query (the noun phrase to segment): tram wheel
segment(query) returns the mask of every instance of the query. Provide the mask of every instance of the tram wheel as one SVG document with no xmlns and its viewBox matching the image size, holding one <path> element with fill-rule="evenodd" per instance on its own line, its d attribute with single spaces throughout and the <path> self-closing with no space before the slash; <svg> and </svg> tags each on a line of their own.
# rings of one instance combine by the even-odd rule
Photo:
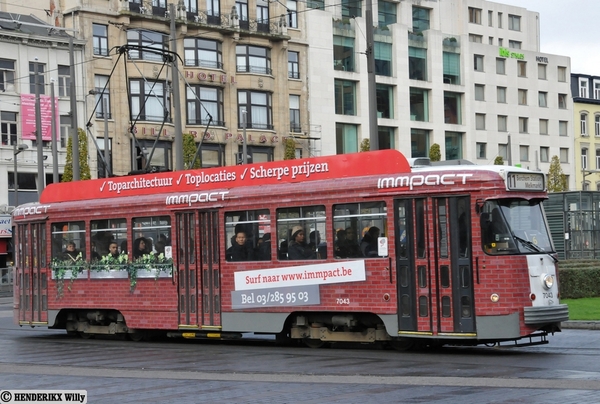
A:
<svg viewBox="0 0 600 404">
<path fill-rule="evenodd" d="M 304 338 L 303 341 L 304 344 L 310 348 L 319 348 L 323 347 L 326 343 L 326 342 L 319 339 Z"/>
<path fill-rule="evenodd" d="M 404 338 L 398 338 L 400 339 L 395 339 L 390 341 L 389 343 L 391 347 L 398 351 L 406 351 L 412 349 L 415 345 L 414 341 Z"/>
<path fill-rule="evenodd" d="M 136 342 L 140 342 L 146 339 L 147 335 L 145 332 L 139 331 L 135 331 L 137 332 L 129 333 L 127 334 L 128 338 L 132 341 Z"/>
<path fill-rule="evenodd" d="M 83 339 L 90 339 L 94 337 L 94 335 L 90 333 L 83 332 L 79 332 L 79 336 Z"/>
</svg>

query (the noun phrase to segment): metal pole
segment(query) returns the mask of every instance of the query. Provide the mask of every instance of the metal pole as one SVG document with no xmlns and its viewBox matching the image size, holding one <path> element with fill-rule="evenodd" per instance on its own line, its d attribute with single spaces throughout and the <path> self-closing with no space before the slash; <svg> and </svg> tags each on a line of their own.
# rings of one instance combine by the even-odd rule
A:
<svg viewBox="0 0 600 404">
<path fill-rule="evenodd" d="M 41 109 L 40 88 L 41 84 L 39 71 L 40 65 L 37 58 L 35 58 L 35 94 L 36 102 L 35 106 L 36 122 L 36 131 L 37 153 L 38 176 L 37 180 L 38 198 L 41 198 L 41 194 L 44 188 L 45 179 L 43 163 L 43 141 L 42 130 Z"/>
<path fill-rule="evenodd" d="M 51 112 L 52 116 L 51 118 L 52 126 L 51 130 L 52 138 L 52 148 L 53 170 L 53 183 L 58 183 L 59 181 L 58 161 L 57 150 L 56 112 L 55 95 L 54 82 L 54 78 L 51 81 Z"/>
<path fill-rule="evenodd" d="M 73 181 L 77 181 L 80 180 L 79 143 L 77 113 L 77 108 L 75 71 L 74 50 L 73 37 L 69 37 L 70 68 L 70 95 L 71 117 L 71 128 L 72 150 Z"/>
<path fill-rule="evenodd" d="M 368 80 L 368 98 L 369 136 L 370 150 L 379 150 L 377 112 L 376 83 L 375 61 L 374 52 L 374 34 L 373 23 L 372 0 L 366 0 L 365 5 L 365 14 L 367 50 L 366 49 Z"/>
<path fill-rule="evenodd" d="M 108 119 L 107 100 L 104 96 L 102 100 L 103 102 L 104 126 L 104 146 L 105 168 L 105 178 L 109 178 L 111 170 L 109 159 L 109 149 L 108 126 Z"/>
<path fill-rule="evenodd" d="M 15 200 L 15 207 L 19 206 L 18 205 L 18 187 L 17 156 L 19 153 L 17 150 L 17 145 L 15 141 L 13 152 L 14 154 L 13 158 L 14 162 L 14 169 L 13 174 L 14 180 Z"/>
<path fill-rule="evenodd" d="M 510 166 L 512 166 L 512 153 L 511 136 L 509 132 L 508 134 L 507 150 L 508 164 Z"/>
<path fill-rule="evenodd" d="M 247 146 L 246 125 L 246 110 L 242 110 L 242 122 L 243 134 L 242 161 L 243 164 L 247 164 Z"/>
<path fill-rule="evenodd" d="M 182 132 L 180 98 L 179 79 L 177 64 L 177 58 L 174 54 L 172 64 L 172 80 L 173 100 L 174 137 L 175 159 L 175 170 L 179 171 L 184 169 L 183 154 L 183 147 Z M 176 12 L 175 3 L 170 3 L 170 12 L 171 46 L 171 52 L 177 54 L 177 36 L 175 18 L 176 20 Z"/>
</svg>

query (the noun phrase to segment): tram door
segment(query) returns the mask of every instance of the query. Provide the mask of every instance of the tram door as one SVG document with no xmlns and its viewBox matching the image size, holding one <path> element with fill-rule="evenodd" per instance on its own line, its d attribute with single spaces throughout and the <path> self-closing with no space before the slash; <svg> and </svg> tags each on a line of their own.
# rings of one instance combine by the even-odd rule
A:
<svg viewBox="0 0 600 404">
<path fill-rule="evenodd" d="M 197 260 L 195 255 L 196 225 L 195 219 L 196 215 L 192 212 L 176 213 L 176 225 L 178 253 L 178 272 L 179 328 L 198 328 L 199 321 L 198 306 L 198 300 L 199 292 L 197 284 L 198 276 L 198 271 Z"/>
<path fill-rule="evenodd" d="M 221 329 L 221 307 L 220 274 L 220 253 L 218 211 L 199 211 L 200 250 L 200 254 L 198 258 L 200 260 L 202 299 L 202 307 L 201 320 L 202 328 L 207 329 Z"/>
<path fill-rule="evenodd" d="M 33 325 L 46 325 L 48 321 L 47 305 L 48 301 L 48 275 L 46 257 L 46 240 L 45 223 L 29 223 L 18 225 L 18 236 L 17 243 L 14 248 L 16 254 L 18 271 L 16 281 L 20 290 L 19 303 L 20 310 L 19 317 L 20 322 Z"/>
<path fill-rule="evenodd" d="M 471 236 L 470 199 L 467 195 L 463 197 L 450 197 L 436 198 L 432 200 L 434 226 L 433 227 L 433 260 L 435 279 L 435 298 L 436 328 L 440 334 L 469 333 L 475 333 L 473 286 L 473 274 L 471 260 Z"/>
<path fill-rule="evenodd" d="M 413 335 L 417 334 L 430 335 L 434 333 L 465 333 L 474 332 L 473 286 L 472 284 L 469 197 L 451 197 L 447 198 L 419 198 L 395 200 L 396 261 L 398 293 L 398 321 L 400 334 Z"/>
</svg>

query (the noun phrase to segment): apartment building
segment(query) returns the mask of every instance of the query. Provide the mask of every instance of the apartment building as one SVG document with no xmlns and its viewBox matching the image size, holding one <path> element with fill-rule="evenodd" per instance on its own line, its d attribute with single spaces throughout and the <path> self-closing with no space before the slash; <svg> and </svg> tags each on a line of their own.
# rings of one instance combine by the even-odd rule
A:
<svg viewBox="0 0 600 404">
<path fill-rule="evenodd" d="M 442 159 L 467 159 L 477 164 L 492 163 L 498 155 L 511 164 L 547 172 L 552 156 L 558 155 L 572 187 L 575 178 L 571 175 L 573 160 L 572 103 L 569 93 L 570 59 L 564 56 L 541 53 L 539 39 L 539 14 L 525 9 L 482 0 L 430 1 L 409 0 L 400 2 L 380 0 L 373 3 L 374 44 L 379 146 L 399 149 L 409 157 L 427 156 L 433 142 L 441 145 Z M 361 141 L 368 137 L 368 112 L 367 48 L 364 1 L 337 1 L 308 2 L 315 9 L 305 14 L 309 44 L 308 52 L 309 106 L 311 123 L 322 124 L 324 154 L 345 153 L 359 150 Z"/>
<path fill-rule="evenodd" d="M 71 77 L 70 68 L 71 64 L 69 32 L 56 28 L 33 16 L 0 12 L 0 106 L 0 189 L 8 190 L 0 193 L 0 205 L 14 206 L 15 202 L 24 203 L 38 200 L 38 177 L 42 176 L 42 186 L 53 182 L 53 167 L 57 167 L 60 174 L 64 171 L 68 135 L 71 131 L 70 81 Z M 83 47 L 86 42 L 73 39 L 73 58 L 76 75 L 81 78 L 85 77 L 83 66 Z M 38 89 L 42 129 L 42 162 L 39 161 L 36 116 L 36 85 Z M 57 147 L 56 157 L 52 151 L 53 123 Z M 83 115 L 83 103 L 79 103 L 77 114 Z M 51 96 L 54 91 L 54 118 L 52 115 L 52 101 Z M 19 184 L 15 188 L 15 178 Z M 82 93 L 76 98 L 83 98 Z"/>
<path fill-rule="evenodd" d="M 574 144 L 576 159 L 574 164 L 576 183 L 575 190 L 587 190 L 600 191 L 600 76 L 572 73 L 571 78 L 571 92 L 573 100 Z"/>
</svg>

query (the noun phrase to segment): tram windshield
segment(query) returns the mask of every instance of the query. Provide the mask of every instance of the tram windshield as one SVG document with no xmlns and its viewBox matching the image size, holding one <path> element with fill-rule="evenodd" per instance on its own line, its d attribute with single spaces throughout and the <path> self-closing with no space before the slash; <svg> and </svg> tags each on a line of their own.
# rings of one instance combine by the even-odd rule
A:
<svg viewBox="0 0 600 404">
<path fill-rule="evenodd" d="M 483 247 L 486 252 L 493 255 L 510 254 L 553 253 L 549 231 L 543 213 L 541 200 L 506 199 L 485 201 L 480 219 Z"/>
</svg>

